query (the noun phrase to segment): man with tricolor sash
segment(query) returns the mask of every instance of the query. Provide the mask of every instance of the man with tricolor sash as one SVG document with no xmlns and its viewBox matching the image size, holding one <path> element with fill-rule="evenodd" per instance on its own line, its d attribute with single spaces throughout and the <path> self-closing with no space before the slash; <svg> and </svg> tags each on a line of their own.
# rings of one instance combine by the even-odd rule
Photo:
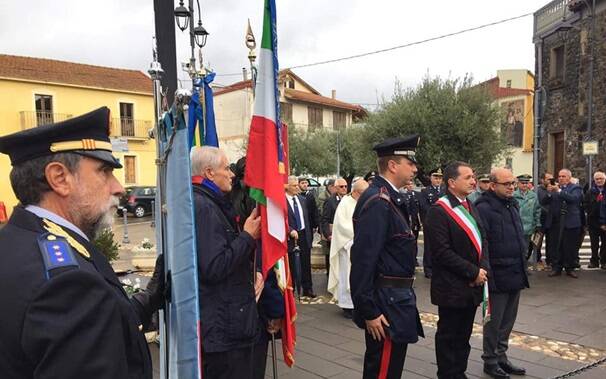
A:
<svg viewBox="0 0 606 379">
<path fill-rule="evenodd" d="M 351 262 L 350 285 L 354 309 L 353 319 L 357 326 L 365 330 L 366 351 L 364 358 L 363 379 L 401 378 L 408 344 L 417 342 L 419 336 L 424 336 L 416 304 L 416 296 L 413 289 L 416 255 L 415 235 L 410 227 L 404 194 L 398 190 L 411 181 L 416 173 L 415 151 L 419 140 L 417 134 L 404 138 L 391 138 L 375 146 L 379 174 L 368 189 L 360 196 L 353 214 L 354 240 L 351 250 Z"/>
<path fill-rule="evenodd" d="M 443 171 L 446 194 L 437 201 L 428 211 L 425 229 L 425 248 L 431 251 L 433 270 L 431 281 L 431 302 L 438 306 L 439 319 L 435 340 L 435 346 L 438 369 L 437 373 L 438 379 L 453 379 L 468 378 L 465 374 L 468 359 L 471 348 L 469 342 L 478 305 L 483 304 L 482 308 L 484 317 L 489 317 L 490 309 L 486 298 L 488 294 L 486 284 L 489 269 L 487 245 L 484 229 L 476 207 L 465 198 L 474 191 L 476 185 L 473 170 L 468 164 L 461 162 L 453 162 L 446 166 Z"/>
</svg>

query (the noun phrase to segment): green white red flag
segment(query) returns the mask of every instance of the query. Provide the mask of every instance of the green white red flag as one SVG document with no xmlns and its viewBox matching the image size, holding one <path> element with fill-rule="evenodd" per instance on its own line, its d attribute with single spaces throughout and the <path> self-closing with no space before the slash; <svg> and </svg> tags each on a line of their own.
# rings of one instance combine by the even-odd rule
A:
<svg viewBox="0 0 606 379">
<path fill-rule="evenodd" d="M 265 278 L 270 268 L 275 268 L 278 274 L 278 283 L 284 296 L 285 308 L 285 316 L 282 326 L 282 343 L 285 362 L 290 366 L 294 365 L 295 325 L 296 313 L 292 283 L 289 270 L 287 248 L 288 214 L 284 187 L 287 182 L 288 166 L 286 142 L 287 138 L 286 127 L 280 121 L 278 81 L 278 69 L 276 21 L 276 11 L 275 0 L 265 0 L 263 31 L 256 87 L 256 94 L 253 115 L 250 128 L 244 181 L 251 189 L 250 196 L 257 201 L 261 217 L 262 271 Z"/>
</svg>

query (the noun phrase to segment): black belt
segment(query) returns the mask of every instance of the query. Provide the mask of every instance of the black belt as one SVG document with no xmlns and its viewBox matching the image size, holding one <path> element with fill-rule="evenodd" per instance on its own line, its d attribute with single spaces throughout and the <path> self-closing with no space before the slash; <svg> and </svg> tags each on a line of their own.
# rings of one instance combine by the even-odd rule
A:
<svg viewBox="0 0 606 379">
<path fill-rule="evenodd" d="M 404 277 L 386 276 L 381 275 L 377 280 L 376 285 L 377 288 L 413 288 L 415 277 L 408 278 Z"/>
</svg>

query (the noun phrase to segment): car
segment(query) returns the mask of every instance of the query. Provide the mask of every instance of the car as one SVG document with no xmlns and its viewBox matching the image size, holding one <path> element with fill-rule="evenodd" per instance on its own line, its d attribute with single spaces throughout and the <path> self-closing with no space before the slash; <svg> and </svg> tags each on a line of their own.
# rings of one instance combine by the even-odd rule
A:
<svg viewBox="0 0 606 379">
<path fill-rule="evenodd" d="M 118 211 L 118 215 L 123 216 L 123 209 L 125 209 L 127 213 L 132 213 L 135 217 L 140 218 L 152 212 L 152 203 L 155 199 L 156 187 L 152 186 L 131 186 L 125 188 L 125 194 L 120 199 Z"/>
</svg>

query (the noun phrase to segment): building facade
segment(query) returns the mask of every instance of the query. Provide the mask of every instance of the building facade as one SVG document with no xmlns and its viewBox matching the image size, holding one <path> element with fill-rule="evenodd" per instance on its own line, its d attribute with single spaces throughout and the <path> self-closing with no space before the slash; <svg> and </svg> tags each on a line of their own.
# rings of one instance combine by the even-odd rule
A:
<svg viewBox="0 0 606 379">
<path fill-rule="evenodd" d="M 533 161 L 534 113 L 533 109 L 534 93 L 534 75 L 526 69 L 497 70 L 497 76 L 481 84 L 488 92 L 502 111 L 502 119 L 498 126 L 510 149 L 510 154 L 498 162 L 494 162 L 498 166 L 507 166 L 511 168 L 515 175 L 532 174 Z"/>
<path fill-rule="evenodd" d="M 540 172 L 556 173 L 562 168 L 569 168 L 572 172 L 583 184 L 595 169 L 606 169 L 605 148 L 604 140 L 606 136 L 606 0 L 553 0 L 534 13 L 534 21 L 535 65 L 538 115 L 537 122 L 540 149 L 539 154 Z M 597 155 L 584 155 L 583 146 L 588 147 L 587 142 L 597 142 Z"/>
<path fill-rule="evenodd" d="M 45 59 L 5 55 L 0 55 L 0 136 L 43 125 L 58 122 L 83 114 L 102 106 L 108 106 L 111 111 L 111 137 L 116 156 L 125 167 L 114 172 L 123 185 L 156 185 L 155 142 L 148 137 L 148 130 L 153 127 L 154 109 L 151 78 L 139 71 L 96 66 Z M 17 201 L 9 185 L 10 161 L 6 155 L 0 155 L 0 177 L 5 184 L 0 187 L 0 200 L 10 212 Z"/>
<path fill-rule="evenodd" d="M 356 119 L 365 115 L 365 110 L 358 105 L 343 102 L 336 99 L 336 92 L 332 91 L 332 97 L 322 96 L 319 92 L 289 69 L 280 71 L 278 81 L 280 93 L 281 119 L 291 127 L 312 131 L 323 128 L 336 129 L 350 127 Z M 251 82 L 250 80 L 244 80 L 222 88 L 216 88 L 214 92 L 214 103 L 215 117 L 220 145 L 227 153 L 230 161 L 234 161 L 243 156 L 253 111 L 254 99 Z"/>
</svg>

